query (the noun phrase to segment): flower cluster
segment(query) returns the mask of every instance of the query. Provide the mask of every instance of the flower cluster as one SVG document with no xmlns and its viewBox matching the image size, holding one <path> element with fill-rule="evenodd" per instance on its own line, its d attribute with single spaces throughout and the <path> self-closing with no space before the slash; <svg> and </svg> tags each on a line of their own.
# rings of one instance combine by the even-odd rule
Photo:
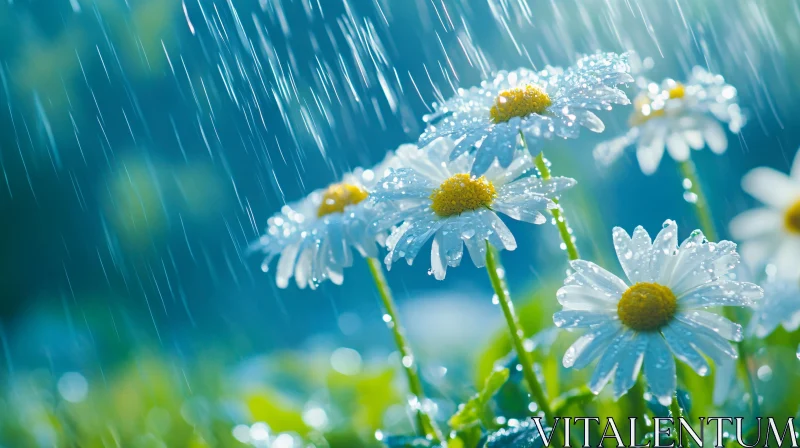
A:
<svg viewBox="0 0 800 448">
<path fill-rule="evenodd" d="M 342 283 L 344 269 L 354 264 L 353 250 L 367 258 L 406 369 L 423 446 L 439 446 L 445 434 L 429 414 L 412 355 L 400 327 L 383 270 L 403 258 L 411 265 L 430 240 L 430 274 L 443 281 L 448 268 L 459 267 L 466 251 L 475 267 L 485 267 L 495 294 L 494 300 L 502 308 L 515 354 L 513 370 L 521 372 L 533 402 L 528 408 L 540 410 L 548 424 L 554 424 L 553 404 L 540 382 L 509 293 L 499 256 L 501 250 L 514 250 L 518 244 L 505 219 L 543 225 L 551 214 L 570 257 L 566 280 L 553 298 L 563 307 L 552 316 L 555 328 L 583 331 L 563 355 L 563 367 L 579 369 L 598 362 L 587 386 L 596 395 L 611 381 L 614 400 L 628 394 L 631 400 L 644 401 L 643 393 L 630 393 L 643 374 L 647 393 L 673 412 L 680 412 L 677 358 L 702 377 L 716 369 L 715 403 L 723 399 L 736 374 L 736 359 L 748 374 L 750 367 L 740 343 L 749 336 L 764 338 L 780 326 L 791 332 L 800 327 L 800 154 L 788 176 L 769 168 L 757 168 L 743 179 L 743 188 L 765 206 L 741 214 L 730 223 L 730 234 L 741 242 L 745 268 L 741 266 L 736 243 L 716 240 L 713 218 L 690 159 L 690 149 L 708 148 L 720 155 L 727 149 L 727 131 L 738 133 L 747 120 L 737 104 L 737 90 L 720 76 L 696 67 L 685 83 L 666 78 L 660 85 L 639 76 L 627 135 L 598 145 L 594 156 L 605 165 L 614 161 L 627 146 L 636 145 L 640 167 L 646 175 L 656 171 L 665 150 L 681 165 L 685 185 L 691 183 L 694 207 L 703 230 L 694 230 L 680 244 L 677 223 L 668 219 L 653 240 L 642 226 L 630 235 L 619 227 L 612 229 L 613 243 L 625 279 L 579 256 L 559 201 L 576 180 L 552 176 L 540 149 L 550 138 L 578 138 L 581 126 L 598 133 L 606 128 L 595 112 L 630 103 L 621 85 L 634 82 L 626 55 L 599 53 L 581 58 L 573 68 L 500 72 L 477 87 L 458 90 L 454 97 L 434 106 L 434 113 L 423 118 L 427 125 L 416 145 L 403 145 L 371 170 L 357 170 L 269 219 L 268 231 L 251 248 L 265 253 L 264 271 L 279 254 L 276 280 L 284 288 L 293 275 L 299 287 L 314 286 L 325 280 Z M 508 371 L 500 369 L 487 381 L 487 388 L 449 420 L 455 431 L 480 423 L 481 408 L 508 378 Z M 528 434 L 508 427 L 487 436 L 488 444 Z M 745 272 L 767 273 L 763 290 Z M 753 309 L 752 318 L 744 330 L 741 309 Z M 383 440 L 415 440 L 380 436 Z M 755 409 L 759 398 L 750 396 Z M 383 264 L 377 260 L 384 248 Z"/>
</svg>

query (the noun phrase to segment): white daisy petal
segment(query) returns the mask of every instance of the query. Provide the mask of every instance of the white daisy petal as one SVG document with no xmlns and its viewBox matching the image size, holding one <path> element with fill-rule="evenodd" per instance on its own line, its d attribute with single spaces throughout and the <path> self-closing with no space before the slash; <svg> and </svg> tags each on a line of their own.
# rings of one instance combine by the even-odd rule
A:
<svg viewBox="0 0 800 448">
<path fill-rule="evenodd" d="M 605 310 L 615 310 L 620 297 L 612 292 L 586 285 L 567 285 L 559 289 L 556 295 L 558 301 L 565 309 L 594 311 Z"/>
<path fill-rule="evenodd" d="M 405 257 L 409 265 L 412 264 L 417 255 L 428 239 L 438 231 L 444 223 L 429 216 L 428 217 L 413 221 L 409 225 L 402 234 L 398 242 L 390 251 L 386 258 L 387 267 L 391 267 L 391 263 Z"/>
<path fill-rule="evenodd" d="M 667 132 L 666 128 L 654 124 L 653 126 L 646 126 L 639 140 L 636 155 L 641 169 L 644 174 L 649 175 L 654 173 L 659 165 L 664 153 L 665 147 L 665 140 Z"/>
<path fill-rule="evenodd" d="M 790 174 L 793 179 L 800 184 L 800 148 L 795 155 L 791 169 Z"/>
<path fill-rule="evenodd" d="M 775 209 L 765 208 L 757 208 L 746 211 L 736 216 L 729 224 L 729 229 L 732 237 L 738 240 L 745 240 L 780 231 L 783 225 L 783 214 Z"/>
<path fill-rule="evenodd" d="M 677 314 L 676 318 L 680 320 L 684 320 L 698 324 L 707 327 L 726 339 L 736 341 L 741 341 L 743 337 L 741 326 L 733 322 L 722 316 L 703 310 L 692 310 Z"/>
<path fill-rule="evenodd" d="M 678 302 L 682 308 L 686 309 L 701 308 L 706 308 L 716 306 L 750 306 L 764 295 L 760 287 L 751 283 L 739 282 L 720 279 L 714 281 L 706 283 L 684 293 L 678 298 Z"/>
<path fill-rule="evenodd" d="M 503 221 L 499 217 L 496 213 L 488 210 L 481 210 L 474 213 L 483 224 L 483 237 L 489 241 L 494 246 L 498 248 L 503 248 L 510 251 L 516 249 L 516 242 L 514 236 Z"/>
<path fill-rule="evenodd" d="M 570 266 L 574 272 L 565 280 L 565 285 L 572 285 L 585 286 L 604 291 L 615 296 L 620 296 L 626 291 L 628 287 L 622 280 L 594 263 L 583 260 L 570 261 Z"/>
<path fill-rule="evenodd" d="M 675 392 L 677 386 L 676 367 L 671 352 L 660 333 L 655 332 L 647 334 L 648 344 L 644 359 L 644 374 L 647 380 L 650 390 L 657 398 L 662 405 L 669 405 Z"/>
<path fill-rule="evenodd" d="M 486 258 L 486 247 L 485 240 L 480 240 L 473 236 L 465 236 L 463 240 L 468 250 L 468 252 L 473 263 L 476 267 L 481 268 L 485 266 Z"/>
<path fill-rule="evenodd" d="M 626 356 L 624 356 L 629 349 L 630 344 L 636 337 L 636 333 L 629 330 L 623 332 L 610 342 L 607 349 L 601 358 L 589 382 L 589 388 L 593 393 L 598 394 L 609 381 L 618 367 L 619 363 Z"/>
<path fill-rule="evenodd" d="M 698 375 L 703 376 L 708 375 L 710 368 L 707 362 L 703 356 L 692 344 L 691 339 L 687 338 L 675 324 L 671 324 L 661 329 L 662 334 L 668 346 L 675 356 L 677 358 L 691 367 Z"/>
<path fill-rule="evenodd" d="M 717 121 L 710 119 L 704 121 L 705 125 L 702 129 L 703 137 L 710 150 L 716 154 L 721 154 L 726 151 L 728 144 L 727 137 L 723 128 Z"/>
<path fill-rule="evenodd" d="M 441 230 L 434 235 L 431 252 L 431 270 L 434 276 L 438 280 L 442 280 L 445 278 L 447 266 L 447 261 L 445 255 L 445 251 L 441 248 L 443 235 Z"/>
<path fill-rule="evenodd" d="M 683 161 L 688 160 L 690 151 L 689 143 L 684 138 L 683 134 L 675 132 L 668 135 L 666 141 L 667 151 L 674 160 L 679 161 Z"/>
<path fill-rule="evenodd" d="M 591 329 L 586 334 L 582 336 L 565 352 L 562 362 L 565 368 L 573 367 L 577 369 L 581 369 L 585 367 L 600 356 L 609 342 L 620 334 L 623 330 L 619 323 L 612 321 Z"/>
<path fill-rule="evenodd" d="M 648 260 L 652 246 L 652 243 L 648 234 L 643 227 L 639 226 L 634 231 L 633 239 L 630 237 L 624 229 L 617 227 L 613 228 L 613 240 L 616 253 L 626 275 L 631 283 L 636 283 L 651 280 L 651 275 Z"/>
<path fill-rule="evenodd" d="M 597 312 L 581 310 L 565 310 L 554 313 L 554 324 L 560 328 L 586 328 L 598 325 L 608 321 L 613 314 L 606 312 Z"/>
<path fill-rule="evenodd" d="M 673 267 L 672 263 L 674 259 L 677 249 L 678 231 L 676 221 L 667 220 L 653 242 L 650 254 L 649 267 L 651 280 L 663 284 L 667 282 L 671 276 Z"/>
<path fill-rule="evenodd" d="M 613 393 L 616 400 L 623 395 L 635 384 L 642 366 L 649 339 L 649 338 L 639 332 L 628 345 L 626 350 L 620 355 L 618 367 L 615 372 L 613 384 Z"/>
<path fill-rule="evenodd" d="M 699 130 L 693 129 L 688 129 L 683 132 L 683 138 L 692 150 L 700 150 L 705 146 L 705 142 L 702 134 Z"/>
<path fill-rule="evenodd" d="M 296 243 L 288 246 L 280 253 L 280 257 L 278 263 L 276 275 L 276 283 L 279 288 L 286 288 L 294 270 L 294 265 L 297 257 L 300 244 Z"/>
<path fill-rule="evenodd" d="M 776 275 L 781 279 L 788 280 L 796 279 L 800 278 L 800 252 L 800 237 L 795 236 L 782 239 L 772 262 L 777 267 L 777 271 Z"/>
<path fill-rule="evenodd" d="M 683 318 L 678 315 L 674 324 L 684 332 L 691 335 L 691 341 L 698 349 L 717 363 L 726 358 L 737 358 L 738 354 L 728 338 L 702 324 Z"/>
<path fill-rule="evenodd" d="M 800 198 L 800 183 L 794 181 L 787 175 L 771 168 L 761 167 L 752 170 L 745 175 L 742 180 L 742 188 L 749 194 L 763 203 L 770 206 L 782 209 L 792 204 Z"/>
</svg>

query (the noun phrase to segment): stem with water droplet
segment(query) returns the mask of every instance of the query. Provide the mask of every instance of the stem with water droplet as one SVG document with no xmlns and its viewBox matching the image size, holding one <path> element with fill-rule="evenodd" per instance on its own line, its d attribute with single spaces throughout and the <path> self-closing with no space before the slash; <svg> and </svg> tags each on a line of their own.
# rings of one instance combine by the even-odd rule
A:
<svg viewBox="0 0 800 448">
<path fill-rule="evenodd" d="M 678 163 L 681 175 L 684 177 L 684 181 L 689 183 L 688 191 L 696 195 L 694 207 L 700 226 L 707 240 L 717 242 L 718 238 L 713 218 L 708 200 L 704 193 L 696 167 L 691 159 L 686 160 Z M 759 415 L 758 397 L 752 372 L 750 370 L 747 360 L 748 354 L 744 342 L 739 342 L 737 345 L 739 356 L 738 358 L 739 368 L 744 372 L 752 398 L 752 409 L 753 415 Z M 736 311 L 733 307 L 724 307 L 724 316 L 735 323 L 737 320 Z"/>
<path fill-rule="evenodd" d="M 486 240 L 486 267 L 491 283 L 503 312 L 510 334 L 513 346 L 517 354 L 526 383 L 536 404 L 543 412 L 548 424 L 555 426 L 554 414 L 543 389 L 533 369 L 533 361 L 531 356 L 524 346 L 524 335 L 512 303 L 504 280 L 497 271 L 502 268 L 497 251 Z M 562 438 L 554 426 L 553 431 L 551 446 L 563 446 Z"/>
<path fill-rule="evenodd" d="M 717 234 L 709 204 L 703 190 L 694 164 L 690 158 L 685 161 L 678 162 L 680 172 L 686 182 L 690 184 L 687 189 L 690 193 L 694 194 L 696 198 L 693 204 L 695 212 L 702 230 L 709 241 L 717 241 Z"/>
<path fill-rule="evenodd" d="M 561 238 L 565 246 L 570 261 L 579 259 L 580 256 L 572 235 L 566 218 L 563 214 L 563 210 L 559 204 L 558 199 L 554 198 L 553 202 L 558 206 L 550 211 L 555 221 Z M 547 180 L 553 178 L 548 165 L 549 163 L 544 157 L 543 151 L 536 155 L 535 164 L 543 180 Z M 525 141 L 523 138 L 523 145 Z"/>
<path fill-rule="evenodd" d="M 388 317 L 384 319 L 391 330 L 397 347 L 401 356 L 401 363 L 406 374 L 410 391 L 417 400 L 417 420 L 420 434 L 436 442 L 443 440 L 443 436 L 434 421 L 427 413 L 424 408 L 426 401 L 421 381 L 417 370 L 415 357 L 405 336 L 403 328 L 399 320 L 396 306 L 393 299 L 391 291 L 384 275 L 381 261 L 374 258 L 367 258 L 368 265 Z"/>
</svg>

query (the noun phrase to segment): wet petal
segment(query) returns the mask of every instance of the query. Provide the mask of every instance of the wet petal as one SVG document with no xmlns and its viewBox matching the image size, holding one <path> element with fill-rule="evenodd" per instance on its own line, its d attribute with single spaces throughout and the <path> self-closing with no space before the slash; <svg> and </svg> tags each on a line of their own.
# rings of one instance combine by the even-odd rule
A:
<svg viewBox="0 0 800 448">
<path fill-rule="evenodd" d="M 704 357 L 696 349 L 692 344 L 690 339 L 691 335 L 684 335 L 681 331 L 674 323 L 662 328 L 661 332 L 666 342 L 670 349 L 677 358 L 691 367 L 698 375 L 703 376 L 708 375 L 710 368 Z"/>
<path fill-rule="evenodd" d="M 589 382 L 589 388 L 593 393 L 598 394 L 610 380 L 614 373 L 622 356 L 628 348 L 628 344 L 635 336 L 634 331 L 626 330 L 615 338 L 609 345 L 599 362 Z"/>
<path fill-rule="evenodd" d="M 650 252 L 652 244 L 649 236 L 642 226 L 640 226 L 635 229 L 632 239 L 623 228 L 615 227 L 613 230 L 613 240 L 615 249 L 620 263 L 626 275 L 632 284 L 652 280 L 649 265 Z"/>
<path fill-rule="evenodd" d="M 669 405 L 676 390 L 677 385 L 676 368 L 672 353 L 659 332 L 653 332 L 648 335 L 648 345 L 644 360 L 644 373 L 648 383 L 650 390 L 657 398 L 662 405 Z"/>
<path fill-rule="evenodd" d="M 603 291 L 615 296 L 620 297 L 628 288 L 625 282 L 601 267 L 591 262 L 583 260 L 570 261 L 570 266 L 574 272 L 565 280 L 565 286 L 571 285 L 586 286 L 598 290 Z"/>
<path fill-rule="evenodd" d="M 559 289 L 556 295 L 558 301 L 565 309 L 594 311 L 605 310 L 616 310 L 620 296 L 610 291 L 593 287 L 588 285 L 568 285 Z"/>
<path fill-rule="evenodd" d="M 554 313 L 553 321 L 555 325 L 560 328 L 586 328 L 605 323 L 613 319 L 614 315 L 610 313 L 596 312 L 581 310 L 564 310 Z"/>
<path fill-rule="evenodd" d="M 648 343 L 648 339 L 647 334 L 637 333 L 632 340 L 627 346 L 626 350 L 620 354 L 619 364 L 615 372 L 613 384 L 613 394 L 615 399 L 619 398 L 623 395 L 635 384 L 640 372 Z"/>
<path fill-rule="evenodd" d="M 618 321 L 614 321 L 591 329 L 588 333 L 582 336 L 568 348 L 564 355 L 562 362 L 565 368 L 573 367 L 576 369 L 582 369 L 603 354 L 606 349 L 608 344 L 622 332 L 623 328 Z"/>
</svg>

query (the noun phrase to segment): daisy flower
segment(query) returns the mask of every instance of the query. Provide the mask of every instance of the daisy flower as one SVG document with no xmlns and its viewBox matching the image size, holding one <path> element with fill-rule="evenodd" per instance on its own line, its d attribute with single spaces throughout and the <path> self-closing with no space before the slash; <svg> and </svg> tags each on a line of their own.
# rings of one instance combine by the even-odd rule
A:
<svg viewBox="0 0 800 448">
<path fill-rule="evenodd" d="M 392 214 L 388 221 L 402 222 L 387 239 L 386 244 L 389 252 L 384 261 L 389 269 L 396 260 L 404 257 L 411 265 L 425 243 L 432 238 L 431 271 L 438 280 L 444 279 L 448 266 L 455 267 L 460 264 L 465 244 L 476 267 L 485 267 L 486 244 L 513 251 L 516 247 L 514 236 L 500 218 L 498 212 L 517 220 L 538 224 L 547 222 L 542 212 L 554 206 L 553 199 L 558 193 L 576 184 L 572 178 L 552 178 L 546 181 L 531 175 L 533 164 L 530 155 L 518 150 L 507 169 L 494 162 L 480 178 L 470 172 L 476 157 L 469 152 L 451 160 L 451 155 L 457 146 L 451 139 L 436 139 L 427 148 L 398 151 L 400 169 L 392 170 L 377 186 L 371 197 L 375 204 L 403 205 L 400 210 Z"/>
<path fill-rule="evenodd" d="M 343 176 L 342 181 L 322 190 L 315 191 L 297 203 L 284 206 L 280 212 L 269 219 L 266 234 L 250 246 L 250 251 L 260 251 L 266 255 L 261 268 L 266 272 L 275 256 L 280 256 L 277 265 L 276 284 L 285 289 L 293 276 L 299 288 L 309 287 L 314 289 L 326 279 L 337 285 L 343 283 L 343 269 L 353 265 L 353 249 L 365 258 L 385 309 L 383 320 L 392 332 L 401 356 L 402 366 L 407 378 L 419 433 L 434 442 L 442 439 L 441 431 L 425 409 L 427 403 L 417 369 L 415 357 L 406 338 L 404 328 L 398 319 L 397 308 L 378 259 L 378 244 L 384 242 L 386 232 L 393 223 L 386 220 L 385 216 L 394 216 L 399 210 L 395 204 L 380 204 L 367 200 L 381 178 L 404 158 L 389 154 L 383 162 L 372 169 L 357 169 Z M 407 154 L 417 147 L 405 145 L 396 150 L 401 154 Z"/>
<path fill-rule="evenodd" d="M 629 120 L 630 131 L 625 135 L 600 144 L 594 149 L 594 156 L 602 165 L 609 165 L 618 158 L 627 147 L 636 145 L 636 154 L 642 172 L 649 175 L 655 172 L 663 156 L 665 148 L 672 158 L 680 162 L 688 160 L 692 149 L 699 150 L 706 146 L 718 155 L 724 153 L 728 145 L 725 131 L 720 123 L 725 123 L 731 132 L 738 133 L 744 125 L 746 120 L 737 102 L 737 90 L 726 82 L 722 76 L 710 73 L 700 67 L 694 67 L 692 74 L 684 84 L 667 78 L 659 84 L 642 77 L 636 83 L 639 92 L 634 100 L 634 111 Z"/>
<path fill-rule="evenodd" d="M 772 279 L 764 284 L 764 299 L 756 306 L 747 331 L 759 338 L 764 338 L 768 336 L 776 329 L 781 326 L 789 332 L 797 330 L 800 326 L 800 284 L 795 281 L 787 281 L 776 279 Z"/>
<path fill-rule="evenodd" d="M 773 264 L 778 278 L 796 281 L 800 276 L 800 150 L 795 156 L 790 175 L 765 167 L 754 168 L 742 178 L 742 187 L 750 195 L 765 205 L 748 211 L 737 216 L 731 221 L 729 229 L 733 238 L 741 241 L 741 251 L 745 261 L 753 266 L 761 268 L 764 263 Z"/>
<path fill-rule="evenodd" d="M 380 219 L 382 211 L 366 200 L 377 181 L 394 162 L 394 158 L 390 156 L 373 169 L 357 169 L 343 176 L 342 181 L 326 188 L 315 191 L 298 202 L 283 206 L 280 212 L 269 218 L 266 233 L 250 246 L 249 251 L 263 253 L 265 257 L 261 265 L 262 271 L 267 272 L 273 259 L 278 256 L 276 283 L 281 288 L 286 288 L 292 276 L 299 288 L 309 287 L 315 289 L 323 280 L 329 280 L 338 285 L 343 282 L 343 269 L 353 265 L 353 248 L 363 257 L 378 258 L 378 243 L 390 225 L 383 225 Z"/>
<path fill-rule="evenodd" d="M 555 137 L 572 138 L 578 137 L 581 125 L 594 132 L 603 132 L 604 124 L 592 110 L 610 110 L 612 104 L 629 104 L 628 97 L 615 86 L 632 81 L 626 56 L 612 53 L 599 53 L 580 58 L 574 66 L 564 70 L 551 67 L 539 72 L 522 68 L 511 72 L 502 71 L 480 85 L 467 90 L 459 89 L 454 97 L 440 104 L 434 104 L 434 113 L 423 118 L 428 125 L 418 143 L 423 146 L 440 137 L 448 136 L 456 140 L 456 148 L 450 156 L 454 158 L 476 147 L 476 157 L 472 167 L 472 174 L 483 174 L 497 158 L 501 167 L 508 167 L 515 158 L 520 136 L 530 145 L 529 150 L 535 155 L 544 140 Z"/>
<path fill-rule="evenodd" d="M 651 391 L 663 405 L 668 405 L 676 389 L 676 369 L 673 356 L 687 364 L 700 375 L 708 375 L 710 368 L 705 355 L 719 364 L 727 358 L 737 358 L 737 352 L 728 341 L 741 341 L 743 332 L 739 325 L 705 309 L 716 306 L 745 306 L 762 297 L 762 290 L 755 284 L 730 280 L 725 275 L 739 263 L 735 244 L 729 241 L 707 242 L 701 231 L 695 231 L 678 246 L 676 223 L 668 220 L 653 242 L 643 227 L 637 227 L 632 237 L 619 227 L 613 230 L 613 241 L 621 265 L 628 279 L 627 283 L 599 266 L 584 260 L 573 261 L 570 266 L 574 270 L 556 296 L 565 309 L 554 314 L 554 323 L 560 328 L 588 330 L 565 353 L 562 365 L 579 369 L 600 358 L 589 385 L 593 393 L 599 393 L 613 376 L 613 393 L 615 398 L 622 397 L 634 384 L 642 367 Z"/>
</svg>

